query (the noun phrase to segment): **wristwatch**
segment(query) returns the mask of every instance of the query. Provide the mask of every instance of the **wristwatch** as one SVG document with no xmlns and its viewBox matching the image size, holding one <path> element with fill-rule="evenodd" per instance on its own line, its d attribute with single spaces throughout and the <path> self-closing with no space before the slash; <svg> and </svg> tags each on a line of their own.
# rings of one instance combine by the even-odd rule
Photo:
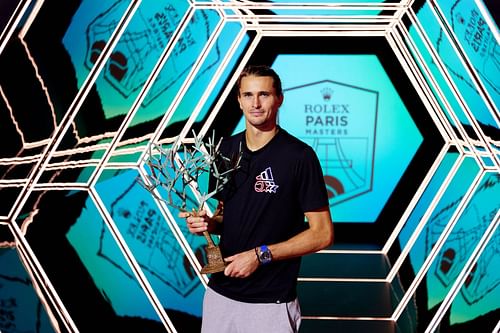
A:
<svg viewBox="0 0 500 333">
<path fill-rule="evenodd" d="M 270 250 L 266 245 L 261 245 L 263 246 L 257 247 L 255 248 L 256 254 L 259 262 L 264 265 L 270 263 L 272 260 L 272 254 Z"/>
</svg>

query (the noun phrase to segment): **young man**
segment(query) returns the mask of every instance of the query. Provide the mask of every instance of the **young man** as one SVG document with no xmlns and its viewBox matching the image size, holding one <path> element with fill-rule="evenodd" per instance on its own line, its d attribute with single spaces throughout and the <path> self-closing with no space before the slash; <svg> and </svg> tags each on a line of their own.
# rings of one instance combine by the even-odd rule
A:
<svg viewBox="0 0 500 333">
<path fill-rule="evenodd" d="M 299 332 L 301 316 L 296 290 L 301 256 L 315 252 L 330 246 L 333 241 L 333 226 L 330 214 L 326 189 L 321 168 L 317 157 L 312 148 L 291 135 L 277 124 L 277 112 L 283 101 L 281 80 L 274 70 L 266 66 L 248 66 L 240 75 L 238 82 L 238 102 L 245 118 L 246 130 L 223 140 L 221 147 L 222 156 L 230 156 L 242 149 L 243 155 L 239 168 L 233 176 L 230 184 L 219 194 L 219 205 L 223 207 L 222 214 L 216 217 L 210 217 L 202 210 L 196 217 L 182 212 L 180 217 L 185 217 L 190 232 L 199 234 L 206 230 L 220 234 L 220 248 L 227 264 L 225 271 L 211 275 L 203 304 L 202 333 L 262 332 L 285 333 Z"/>
</svg>

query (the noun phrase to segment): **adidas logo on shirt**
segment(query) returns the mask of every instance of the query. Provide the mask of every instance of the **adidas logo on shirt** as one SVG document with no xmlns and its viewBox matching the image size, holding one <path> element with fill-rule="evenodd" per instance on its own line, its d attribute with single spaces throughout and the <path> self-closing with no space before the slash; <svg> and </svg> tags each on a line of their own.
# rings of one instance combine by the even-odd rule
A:
<svg viewBox="0 0 500 333">
<path fill-rule="evenodd" d="M 275 184 L 271 169 L 272 168 L 268 167 L 256 177 L 256 181 L 254 187 L 255 191 L 257 192 L 261 192 L 276 193 L 277 190 L 279 186 Z"/>
</svg>

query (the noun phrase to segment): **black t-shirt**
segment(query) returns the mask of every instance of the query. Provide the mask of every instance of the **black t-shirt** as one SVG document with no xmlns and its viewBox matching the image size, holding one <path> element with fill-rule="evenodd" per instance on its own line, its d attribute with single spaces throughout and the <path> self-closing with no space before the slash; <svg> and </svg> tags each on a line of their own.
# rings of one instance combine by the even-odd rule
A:
<svg viewBox="0 0 500 333">
<path fill-rule="evenodd" d="M 223 140 L 220 150 L 222 155 L 229 157 L 238 152 L 241 146 L 243 154 L 239 169 L 235 172 L 230 181 L 218 195 L 218 199 L 224 202 L 223 223 L 219 245 L 225 257 L 263 245 L 267 245 L 284 241 L 303 231 L 307 226 L 304 216 L 304 212 L 315 210 L 328 205 L 328 199 L 321 166 L 313 149 L 281 128 L 273 139 L 265 146 L 257 151 L 247 150 L 244 131 Z M 208 285 L 215 291 L 229 298 L 244 302 L 263 303 L 286 302 L 293 300 L 296 296 L 296 286 L 301 258 L 294 259 L 274 261 L 269 264 L 260 266 L 253 274 L 246 278 L 236 278 L 226 277 L 223 272 L 212 274 Z"/>
</svg>

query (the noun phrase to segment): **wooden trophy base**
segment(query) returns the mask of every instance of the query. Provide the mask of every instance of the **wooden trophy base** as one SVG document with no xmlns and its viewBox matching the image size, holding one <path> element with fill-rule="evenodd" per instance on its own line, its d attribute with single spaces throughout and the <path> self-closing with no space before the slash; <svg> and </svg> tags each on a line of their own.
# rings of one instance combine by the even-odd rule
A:
<svg viewBox="0 0 500 333">
<path fill-rule="evenodd" d="M 218 246 L 212 246 L 210 245 L 206 247 L 206 251 L 208 263 L 202 268 L 201 273 L 204 274 L 209 274 L 223 271 L 225 269 L 226 265 L 226 264 L 223 259 L 220 249 Z"/>
</svg>

